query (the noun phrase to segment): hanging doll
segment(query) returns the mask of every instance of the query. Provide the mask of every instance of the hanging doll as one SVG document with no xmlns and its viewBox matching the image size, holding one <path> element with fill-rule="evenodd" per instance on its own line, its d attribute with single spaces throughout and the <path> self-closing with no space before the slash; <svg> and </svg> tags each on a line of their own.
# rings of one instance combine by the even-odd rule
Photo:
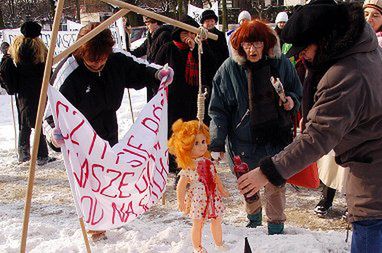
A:
<svg viewBox="0 0 382 253">
<path fill-rule="evenodd" d="M 210 155 L 206 147 L 210 143 L 210 139 L 208 127 L 204 124 L 200 125 L 198 120 L 184 122 L 180 119 L 175 122 L 172 127 L 173 133 L 169 141 L 169 152 L 175 156 L 178 167 L 183 170 L 179 173 L 180 178 L 177 188 L 177 193 L 178 209 L 185 214 L 189 215 L 193 222 L 191 234 L 194 253 L 199 252 L 206 252 L 201 243 L 203 225 L 206 219 L 211 220 L 211 230 L 216 247 L 219 251 L 228 249 L 223 243 L 222 238 L 222 233 L 221 218 L 223 214 L 224 208 L 221 197 L 226 197 L 230 194 L 224 188 L 215 168 L 210 159 Z M 187 191 L 187 184 L 189 187 Z"/>
</svg>

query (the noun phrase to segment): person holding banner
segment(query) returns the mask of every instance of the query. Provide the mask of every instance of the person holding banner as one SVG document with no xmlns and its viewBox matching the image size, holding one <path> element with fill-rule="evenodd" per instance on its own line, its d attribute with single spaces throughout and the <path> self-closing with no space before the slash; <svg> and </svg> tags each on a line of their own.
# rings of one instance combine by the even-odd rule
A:
<svg viewBox="0 0 382 253">
<path fill-rule="evenodd" d="M 134 56 L 127 52 L 113 52 L 114 39 L 109 29 L 105 29 L 92 39 L 84 44 L 79 48 L 69 57 L 59 64 L 52 78 L 53 85 L 84 115 L 98 135 L 112 146 L 118 142 L 118 125 L 116 112 L 121 105 L 125 88 L 141 89 L 146 87 L 157 88 L 161 79 L 167 75 L 166 86 L 172 82 L 173 70 L 170 68 L 165 69 L 158 65 L 151 64 L 142 60 L 138 61 Z M 63 145 L 63 138 L 59 126 L 55 126 L 53 120 L 49 107 L 46 113 L 44 124 L 44 129 L 47 134 L 48 140 L 54 147 L 58 148 Z M 77 40 L 99 25 L 99 23 L 91 23 L 80 29 Z M 105 231 L 88 231 L 94 241 L 106 238 Z"/>
<path fill-rule="evenodd" d="M 282 54 L 275 32 L 266 24 L 258 20 L 251 20 L 243 23 L 231 37 L 232 50 L 233 56 L 224 62 L 214 77 L 212 94 L 209 108 L 211 141 L 210 148 L 212 157 L 218 160 L 224 158 L 226 140 L 229 155 L 228 159 L 233 168 L 233 156 L 240 156 L 242 161 L 248 164 L 250 170 L 257 166 L 262 158 L 277 153 L 292 141 L 292 123 L 291 116 L 299 110 L 302 93 L 301 83 L 293 66 L 287 58 Z M 285 211 L 285 185 L 278 187 L 269 184 L 265 189 L 265 197 L 266 213 L 268 220 L 268 231 L 270 235 L 284 233 Z M 262 207 L 261 202 L 258 198 L 250 203 L 246 202 L 246 209 L 248 220 L 247 227 L 252 228 L 262 225 Z M 277 78 L 282 82 L 285 93 L 279 98 L 271 82 L 272 77 Z"/>
<path fill-rule="evenodd" d="M 47 55 L 47 48 L 39 37 L 41 34 L 41 27 L 37 22 L 27 21 L 20 28 L 22 35 L 16 37 L 9 49 L 10 54 L 4 58 L 1 67 L 1 75 L 4 87 L 9 95 L 16 94 L 16 102 L 18 113 L 19 130 L 18 151 L 18 161 L 22 163 L 30 160 L 30 141 L 31 129 L 34 128 L 36 119 L 39 99 L 43 76 L 45 63 Z M 45 136 L 41 133 L 37 159 L 37 165 L 43 165 L 56 159 L 48 157 L 48 150 Z"/>
</svg>

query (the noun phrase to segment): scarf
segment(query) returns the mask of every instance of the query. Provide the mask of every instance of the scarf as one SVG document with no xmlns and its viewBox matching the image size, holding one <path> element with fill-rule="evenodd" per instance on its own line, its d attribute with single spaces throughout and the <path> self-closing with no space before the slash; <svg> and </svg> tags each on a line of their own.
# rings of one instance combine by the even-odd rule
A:
<svg viewBox="0 0 382 253">
<path fill-rule="evenodd" d="M 173 42 L 179 50 L 189 50 L 187 58 L 185 69 L 185 79 L 186 83 L 193 86 L 197 86 L 198 84 L 198 73 L 199 75 L 198 67 L 198 63 L 196 59 L 194 58 L 193 53 L 189 49 L 189 47 L 186 43 L 174 41 Z"/>
</svg>

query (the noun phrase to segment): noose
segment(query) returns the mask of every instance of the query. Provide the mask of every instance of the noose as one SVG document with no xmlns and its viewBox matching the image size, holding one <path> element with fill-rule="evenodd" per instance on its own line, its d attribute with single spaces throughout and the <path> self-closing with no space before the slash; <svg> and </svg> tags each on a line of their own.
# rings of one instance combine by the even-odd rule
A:
<svg viewBox="0 0 382 253">
<path fill-rule="evenodd" d="M 203 27 L 199 27 L 199 34 L 196 36 L 195 41 L 198 45 L 198 82 L 199 88 L 197 100 L 197 118 L 199 121 L 200 128 L 203 124 L 204 117 L 205 113 L 205 102 L 207 94 L 207 90 L 206 88 L 203 94 L 202 87 L 202 75 L 201 58 L 203 51 L 202 41 L 208 38 L 208 31 L 204 28 Z"/>
</svg>

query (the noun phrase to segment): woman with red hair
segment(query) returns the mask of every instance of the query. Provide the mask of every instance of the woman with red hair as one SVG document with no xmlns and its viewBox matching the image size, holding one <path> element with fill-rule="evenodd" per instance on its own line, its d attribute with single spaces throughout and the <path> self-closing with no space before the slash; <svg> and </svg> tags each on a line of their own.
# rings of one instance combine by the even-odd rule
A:
<svg viewBox="0 0 382 253">
<path fill-rule="evenodd" d="M 231 37 L 232 50 L 232 57 L 225 61 L 216 74 L 213 81 L 213 88 L 209 107 L 211 143 L 210 148 L 213 158 L 223 159 L 227 139 L 227 149 L 231 165 L 233 157 L 239 155 L 243 161 L 247 163 L 250 169 L 256 168 L 263 158 L 276 154 L 292 141 L 292 123 L 291 116 L 299 109 L 302 92 L 301 84 L 294 68 L 288 59 L 281 54 L 280 46 L 276 35 L 272 29 L 264 23 L 258 20 L 252 20 L 243 24 Z M 269 234 L 282 234 L 284 230 L 284 223 L 286 219 L 284 212 L 285 206 L 285 187 L 278 187 L 268 184 L 265 188 L 265 200 Z M 249 220 L 247 227 L 254 228 L 262 224 L 262 209 L 260 199 L 250 203 L 246 203 L 247 216 Z M 271 82 L 271 77 L 278 78 L 284 86 L 285 96 L 284 102 L 281 101 Z"/>
</svg>

